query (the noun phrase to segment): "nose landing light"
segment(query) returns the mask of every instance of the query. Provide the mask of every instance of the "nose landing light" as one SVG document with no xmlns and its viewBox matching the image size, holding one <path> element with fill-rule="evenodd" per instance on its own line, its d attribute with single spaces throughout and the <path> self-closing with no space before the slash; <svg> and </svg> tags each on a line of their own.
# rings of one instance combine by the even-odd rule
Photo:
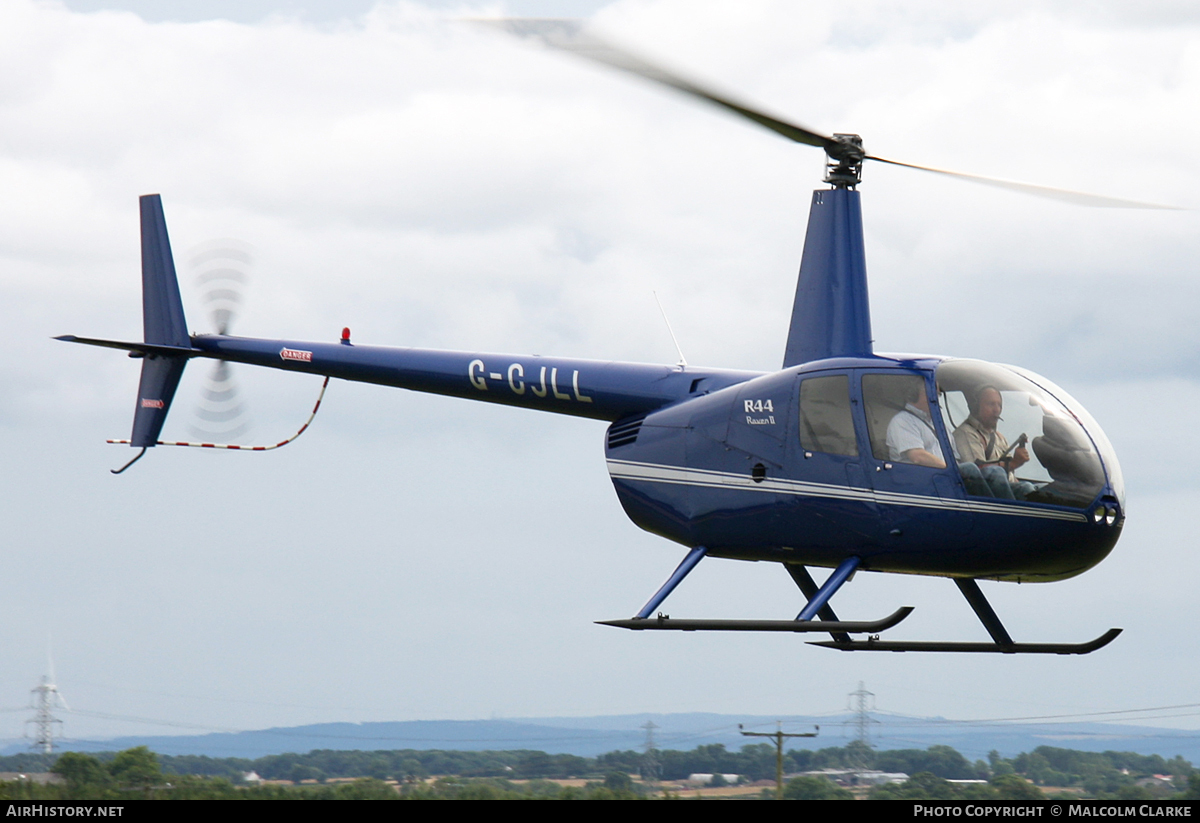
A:
<svg viewBox="0 0 1200 823">
<path fill-rule="evenodd" d="M 1117 502 L 1109 498 L 1106 498 L 1096 505 L 1092 513 L 1093 522 L 1097 524 L 1103 523 L 1108 526 L 1113 526 L 1120 520 L 1120 511 Z"/>
</svg>

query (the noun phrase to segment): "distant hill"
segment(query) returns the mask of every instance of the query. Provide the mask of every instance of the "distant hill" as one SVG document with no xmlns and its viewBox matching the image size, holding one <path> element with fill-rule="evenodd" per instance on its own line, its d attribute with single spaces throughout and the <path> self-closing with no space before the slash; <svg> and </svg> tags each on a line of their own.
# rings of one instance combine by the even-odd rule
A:
<svg viewBox="0 0 1200 823">
<path fill-rule="evenodd" d="M 645 714 L 616 716 L 349 723 L 329 723 L 251 731 L 181 736 L 131 736 L 98 741 L 63 741 L 62 750 L 113 751 L 144 745 L 161 754 L 256 758 L 271 754 L 301 753 L 319 749 L 352 750 L 439 749 L 471 751 L 527 749 L 592 757 L 614 750 L 640 749 L 646 736 L 642 728 L 649 720 L 656 725 L 655 738 L 659 749 L 691 750 L 698 745 L 720 743 L 733 750 L 750 741 L 738 733 L 737 723 L 743 723 L 748 730 L 773 731 L 777 719 L 783 721 L 785 731 L 808 731 L 815 725 L 822 726 L 819 738 L 793 740 L 788 748 L 819 748 L 845 745 L 853 736 L 850 716 L 803 717 L 759 717 L 701 713 Z M 878 749 L 925 748 L 936 743 L 952 746 L 969 759 L 984 759 L 992 748 L 1007 757 L 1045 745 L 1089 751 L 1127 751 L 1171 757 L 1179 754 L 1194 763 L 1200 763 L 1200 732 L 1095 723 L 1043 724 L 973 723 L 872 713 L 872 742 Z M 5 756 L 30 750 L 28 741 L 10 741 L 0 749 Z"/>
</svg>

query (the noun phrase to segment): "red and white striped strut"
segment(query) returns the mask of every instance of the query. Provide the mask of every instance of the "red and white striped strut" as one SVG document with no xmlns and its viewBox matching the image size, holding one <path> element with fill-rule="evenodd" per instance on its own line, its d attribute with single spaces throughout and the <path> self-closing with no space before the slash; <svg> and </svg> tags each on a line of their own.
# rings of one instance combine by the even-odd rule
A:
<svg viewBox="0 0 1200 823">
<path fill-rule="evenodd" d="M 157 441 L 156 445 L 163 446 L 178 446 L 202 448 L 232 450 L 257 451 L 267 451 L 276 449 L 291 443 L 304 433 L 315 417 L 319 409 L 330 378 L 326 376 L 315 404 L 309 417 L 296 433 L 286 439 L 272 445 L 260 445 L 256 446 L 246 445 L 175 441 Z M 106 443 L 128 445 L 132 443 L 130 439 L 108 439 Z"/>
</svg>

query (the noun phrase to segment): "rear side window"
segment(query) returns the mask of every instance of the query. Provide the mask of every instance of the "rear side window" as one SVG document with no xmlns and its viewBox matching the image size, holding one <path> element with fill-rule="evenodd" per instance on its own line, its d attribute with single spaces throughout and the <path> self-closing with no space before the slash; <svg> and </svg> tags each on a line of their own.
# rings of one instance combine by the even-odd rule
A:
<svg viewBox="0 0 1200 823">
<path fill-rule="evenodd" d="M 806 378 L 801 382 L 800 395 L 800 432 L 801 444 L 805 450 L 848 456 L 858 456 L 858 451 L 850 404 L 848 375 L 843 375 Z"/>
</svg>

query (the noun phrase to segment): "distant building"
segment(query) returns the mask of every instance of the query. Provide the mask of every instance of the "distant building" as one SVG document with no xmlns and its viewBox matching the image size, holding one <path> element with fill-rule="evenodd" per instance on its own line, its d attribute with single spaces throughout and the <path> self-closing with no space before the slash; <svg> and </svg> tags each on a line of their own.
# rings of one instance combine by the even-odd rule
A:
<svg viewBox="0 0 1200 823">
<path fill-rule="evenodd" d="M 909 779 L 909 775 L 905 773 L 889 773 L 873 770 L 835 769 L 822 769 L 824 770 L 804 772 L 797 776 L 823 777 L 843 786 L 865 785 L 870 786 L 892 783 L 903 783 Z"/>
<path fill-rule="evenodd" d="M 64 779 L 59 775 L 55 773 L 28 773 L 0 772 L 0 782 L 27 782 L 42 785 L 59 785 L 65 783 Z"/>
<path fill-rule="evenodd" d="M 693 785 L 702 786 L 709 785 L 717 775 L 710 773 L 693 773 L 688 776 L 686 782 Z M 739 779 L 739 775 L 735 774 L 721 774 L 720 777 L 729 785 L 733 785 L 737 783 Z"/>
</svg>

